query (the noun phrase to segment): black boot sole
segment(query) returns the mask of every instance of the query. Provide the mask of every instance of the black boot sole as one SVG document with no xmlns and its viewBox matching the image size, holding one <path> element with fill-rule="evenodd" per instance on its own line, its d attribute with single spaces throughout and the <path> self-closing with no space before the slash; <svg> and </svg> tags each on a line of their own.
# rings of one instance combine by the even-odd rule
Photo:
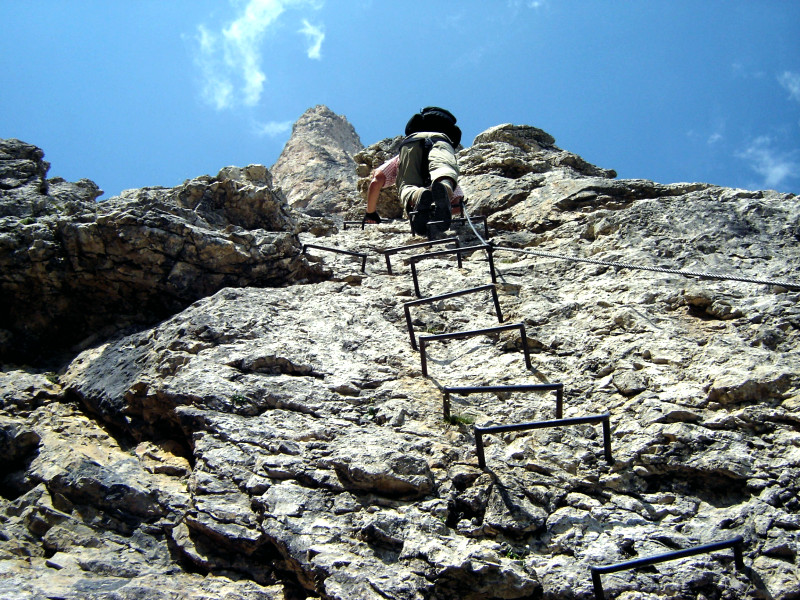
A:
<svg viewBox="0 0 800 600">
<path fill-rule="evenodd" d="M 428 236 L 428 231 L 427 225 L 431 218 L 433 196 L 430 190 L 425 190 L 421 195 L 416 207 L 416 213 L 412 218 L 412 229 L 417 235 Z"/>
<path fill-rule="evenodd" d="M 435 182 L 431 189 L 434 207 L 433 220 L 444 222 L 439 226 L 443 232 L 450 228 L 452 218 L 451 211 L 451 201 L 446 186 L 439 182 Z"/>
</svg>

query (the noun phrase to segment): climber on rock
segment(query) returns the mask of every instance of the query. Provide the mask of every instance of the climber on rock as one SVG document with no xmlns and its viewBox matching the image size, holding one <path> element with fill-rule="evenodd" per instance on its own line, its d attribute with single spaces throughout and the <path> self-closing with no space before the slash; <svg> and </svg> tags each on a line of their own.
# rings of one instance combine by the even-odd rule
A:
<svg viewBox="0 0 800 600">
<path fill-rule="evenodd" d="M 449 111 L 436 107 L 426 107 L 410 119 L 405 128 L 406 137 L 401 144 L 400 154 L 376 169 L 368 189 L 366 212 L 364 222 L 381 222 L 377 210 L 377 199 L 381 188 L 390 185 L 396 181 L 399 197 L 411 217 L 413 231 L 420 235 L 428 235 L 427 227 L 428 221 L 442 221 L 441 231 L 448 230 L 452 213 L 460 211 L 463 193 L 457 185 L 459 173 L 455 150 L 461 139 L 461 131 L 456 125 L 456 119 Z"/>
<path fill-rule="evenodd" d="M 377 205 L 381 189 L 393 186 L 396 182 L 399 164 L 399 153 L 392 158 L 382 164 L 371 173 L 371 180 L 367 192 L 367 204 L 364 222 L 369 223 L 381 223 L 381 218 L 377 211 Z M 464 191 L 458 184 L 454 191 L 451 203 L 451 214 L 455 216 L 461 213 L 462 209 L 461 206 L 464 199 Z"/>
</svg>

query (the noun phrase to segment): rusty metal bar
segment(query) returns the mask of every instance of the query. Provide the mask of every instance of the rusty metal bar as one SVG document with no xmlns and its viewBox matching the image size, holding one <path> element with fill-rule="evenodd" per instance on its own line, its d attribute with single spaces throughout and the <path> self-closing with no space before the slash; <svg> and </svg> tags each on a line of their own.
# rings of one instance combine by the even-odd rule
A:
<svg viewBox="0 0 800 600">
<path fill-rule="evenodd" d="M 365 225 L 378 225 L 375 223 L 367 223 L 363 220 L 358 221 L 352 220 L 344 220 L 343 223 L 343 229 L 346 230 L 351 226 L 355 226 L 364 231 Z M 396 222 L 396 219 L 392 219 L 382 218 L 381 224 L 392 224 Z"/>
<path fill-rule="evenodd" d="M 411 344 L 413 349 L 417 350 L 417 345 L 411 320 L 410 309 L 411 307 L 438 301 L 482 291 L 491 291 L 496 312 L 499 322 L 503 323 L 503 318 L 496 289 L 493 283 L 477 287 L 448 293 L 442 295 L 415 300 L 404 303 L 404 309 L 407 326 L 411 340 Z"/>
<path fill-rule="evenodd" d="M 401 251 L 442 244 L 451 242 L 455 242 L 457 249 L 459 246 L 459 241 L 457 237 L 450 237 L 437 240 L 407 245 L 388 249 L 381 252 L 385 257 L 388 274 L 393 275 L 389 256 L 401 252 Z"/>
<path fill-rule="evenodd" d="M 429 342 L 456 339 L 460 339 L 515 329 L 519 329 L 521 335 L 526 365 L 528 369 L 532 369 L 529 351 L 527 347 L 525 333 L 525 327 L 523 323 L 517 323 L 515 324 L 509 324 L 491 328 L 476 330 L 456 332 L 426 336 L 420 336 L 419 341 L 419 346 L 421 362 L 421 368 L 423 376 L 428 377 L 427 366 L 426 347 Z"/>
<path fill-rule="evenodd" d="M 432 226 L 436 226 L 436 232 L 442 232 L 447 230 L 440 230 L 439 226 L 443 226 L 445 221 L 430 221 L 426 224 L 428 240 L 433 240 L 433 235 Z M 448 228 L 449 230 L 449 225 Z"/>
<path fill-rule="evenodd" d="M 495 426 L 482 428 L 475 426 L 474 431 L 476 442 L 476 448 L 480 467 L 485 468 L 486 464 L 485 460 L 483 440 L 482 436 L 485 434 L 518 431 L 583 424 L 603 423 L 604 453 L 606 461 L 610 464 L 614 462 L 611 450 L 610 426 L 606 426 L 610 420 L 610 413 L 604 413 L 599 415 L 594 415 L 564 419 L 508 425 Z"/>
<path fill-rule="evenodd" d="M 426 223 L 427 235 L 429 241 L 433 241 L 431 229 L 431 225 L 442 225 L 444 221 L 430 221 Z M 411 232 L 413 235 L 417 235 L 413 227 L 413 219 L 414 215 L 418 214 L 418 211 L 413 211 L 408 214 L 408 220 Z M 442 233 L 448 229 L 449 227 L 442 230 Z"/>
<path fill-rule="evenodd" d="M 445 226 L 445 221 L 430 221 L 426 224 L 427 230 L 427 235 L 429 240 L 432 240 L 434 231 L 433 228 L 435 225 L 437 233 L 443 233 L 449 229 L 450 225 Z"/>
<path fill-rule="evenodd" d="M 485 237 L 489 239 L 489 231 L 487 219 L 487 216 L 476 216 L 470 218 L 474 221 L 479 221 L 483 223 L 484 229 Z M 456 224 L 463 224 L 468 222 L 465 217 L 451 218 L 451 225 Z M 415 215 L 417 211 L 413 211 L 407 215 L 410 229 L 412 234 L 415 234 L 412 224 L 413 215 Z M 428 237 L 431 238 L 430 225 L 438 225 L 444 223 L 441 221 L 433 221 L 428 223 Z"/>
<path fill-rule="evenodd" d="M 671 560 L 712 552 L 724 549 L 733 548 L 735 565 L 738 570 L 744 570 L 743 551 L 743 539 L 741 535 L 733 538 L 718 542 L 662 554 L 604 566 L 590 566 L 596 600 L 605 600 L 600 574 L 610 573 L 637 568 Z"/>
<path fill-rule="evenodd" d="M 444 406 L 445 408 L 445 418 L 449 417 L 449 409 L 450 405 L 449 394 L 467 395 L 474 393 L 522 392 L 535 391 L 556 391 L 556 418 L 560 420 L 563 416 L 563 397 L 564 383 L 555 383 L 553 384 L 531 384 L 500 386 L 443 387 L 445 398 Z"/>
<path fill-rule="evenodd" d="M 343 254 L 362 258 L 362 266 L 361 271 L 364 272 L 367 258 L 367 254 L 363 253 L 355 252 L 338 248 L 332 247 L 328 247 L 312 244 L 304 244 L 302 252 L 305 255 L 308 248 L 314 248 L 320 250 Z"/>
<path fill-rule="evenodd" d="M 482 221 L 484 228 L 484 233 L 486 238 L 489 238 L 489 230 L 486 216 L 479 216 L 481 217 L 476 217 L 472 220 Z M 445 221 L 429 221 L 427 225 L 428 237 L 430 240 L 432 237 L 432 233 L 431 226 L 442 226 Z M 463 216 L 458 218 L 452 218 L 448 229 L 454 225 L 467 223 L 467 219 Z"/>
<path fill-rule="evenodd" d="M 343 222 L 343 229 L 346 230 L 348 229 L 348 225 L 353 226 L 353 225 L 358 226 L 363 230 L 364 228 L 364 221 L 347 221 L 347 220 Z"/>
<path fill-rule="evenodd" d="M 489 262 L 491 277 L 493 283 L 497 282 L 494 266 L 493 257 L 493 248 L 487 244 L 472 246 L 432 252 L 415 255 L 410 258 L 410 262 L 415 292 L 417 297 L 421 297 L 416 267 L 416 263 L 424 259 L 438 257 L 456 253 L 458 260 L 458 267 L 461 268 L 462 264 L 461 253 L 479 250 L 486 250 Z"/>
</svg>

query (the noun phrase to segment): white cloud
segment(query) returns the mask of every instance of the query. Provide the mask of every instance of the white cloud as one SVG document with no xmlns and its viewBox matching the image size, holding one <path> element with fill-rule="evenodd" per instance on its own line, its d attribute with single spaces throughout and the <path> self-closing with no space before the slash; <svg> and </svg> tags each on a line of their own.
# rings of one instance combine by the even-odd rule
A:
<svg viewBox="0 0 800 600">
<path fill-rule="evenodd" d="M 255 132 L 257 136 L 278 137 L 290 131 L 293 125 L 293 120 L 279 122 L 273 121 L 266 123 L 258 123 L 255 127 L 256 131 Z"/>
<path fill-rule="evenodd" d="M 201 25 L 198 29 L 197 40 L 199 44 L 200 53 L 196 59 L 203 78 L 203 98 L 218 109 L 226 107 L 232 101 L 233 93 L 233 86 L 228 78 L 222 74 L 223 70 L 219 68 L 218 60 L 214 59 L 218 51 L 219 45 L 219 39 Z"/>
<path fill-rule="evenodd" d="M 737 155 L 748 162 L 751 168 L 763 177 L 763 187 L 770 189 L 778 189 L 788 178 L 794 178 L 800 167 L 790 154 L 783 153 L 775 149 L 772 139 L 767 136 L 757 138 L 744 150 Z"/>
<path fill-rule="evenodd" d="M 789 92 L 790 98 L 799 102 L 800 102 L 800 73 L 786 71 L 778 77 L 779 83 Z"/>
<path fill-rule="evenodd" d="M 309 58 L 318 60 L 321 59 L 321 45 L 325 38 L 325 34 L 321 27 L 311 25 L 310 21 L 303 19 L 303 28 L 298 31 L 307 37 L 309 45 L 307 52 Z"/>
<path fill-rule="evenodd" d="M 196 38 L 198 49 L 196 60 L 203 78 L 203 98 L 219 110 L 231 108 L 238 105 L 253 106 L 258 103 L 262 95 L 267 79 L 262 67 L 261 47 L 266 34 L 275 27 L 280 17 L 287 9 L 306 7 L 319 10 L 323 3 L 319 0 L 247 0 L 242 11 L 230 24 L 217 33 L 210 31 L 204 26 L 199 26 Z M 320 58 L 319 52 L 324 34 L 319 26 L 315 28 L 304 20 L 305 27 L 300 31 L 314 38 L 308 52 L 310 58 Z M 239 7 L 243 2 L 233 2 Z"/>
</svg>

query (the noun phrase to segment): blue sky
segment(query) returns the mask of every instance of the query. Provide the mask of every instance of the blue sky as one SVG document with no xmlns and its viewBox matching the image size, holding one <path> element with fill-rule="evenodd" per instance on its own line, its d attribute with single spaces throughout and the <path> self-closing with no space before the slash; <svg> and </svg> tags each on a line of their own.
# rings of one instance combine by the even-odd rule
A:
<svg viewBox="0 0 800 600">
<path fill-rule="evenodd" d="M 171 186 L 229 165 L 273 164 L 289 136 L 291 125 L 307 108 L 321 103 L 350 119 L 365 146 L 400 133 L 412 112 L 433 103 L 456 113 L 467 145 L 482 130 L 506 122 L 537 126 L 554 136 L 558 145 L 602 167 L 616 169 L 620 178 L 644 178 L 660 182 L 701 181 L 726 186 L 800 193 L 800 2 L 793 0 L 463 0 L 459 2 L 350 0 L 0 0 L 0 138 L 15 137 L 41 147 L 52 165 L 49 176 L 93 179 L 110 197 L 129 187 Z"/>
</svg>

